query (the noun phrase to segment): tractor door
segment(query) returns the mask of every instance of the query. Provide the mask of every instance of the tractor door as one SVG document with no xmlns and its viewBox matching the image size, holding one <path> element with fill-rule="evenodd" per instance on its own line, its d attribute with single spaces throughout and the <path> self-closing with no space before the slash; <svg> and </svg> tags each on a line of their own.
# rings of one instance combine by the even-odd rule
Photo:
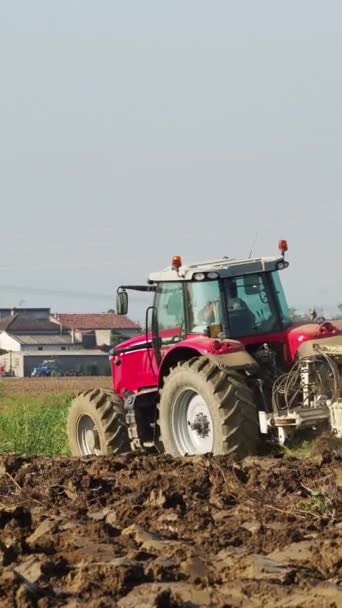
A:
<svg viewBox="0 0 342 608">
<path fill-rule="evenodd" d="M 166 351 L 177 341 L 181 340 L 185 333 L 185 322 L 184 303 L 183 284 L 179 280 L 178 282 L 170 282 L 160 283 L 156 289 L 155 302 L 155 308 L 152 332 L 153 332 L 153 338 L 154 356 L 158 367 Z"/>
<path fill-rule="evenodd" d="M 181 282 L 166 282 L 159 284 L 156 290 L 152 309 L 153 313 L 150 317 L 147 330 L 148 337 L 147 341 L 142 335 L 141 341 L 134 340 L 134 344 L 119 346 L 117 350 L 119 354 L 120 364 L 115 360 L 114 365 L 114 388 L 119 393 L 123 388 L 135 391 L 158 384 L 159 368 L 161 360 L 168 349 L 185 334 L 183 289 Z"/>
</svg>

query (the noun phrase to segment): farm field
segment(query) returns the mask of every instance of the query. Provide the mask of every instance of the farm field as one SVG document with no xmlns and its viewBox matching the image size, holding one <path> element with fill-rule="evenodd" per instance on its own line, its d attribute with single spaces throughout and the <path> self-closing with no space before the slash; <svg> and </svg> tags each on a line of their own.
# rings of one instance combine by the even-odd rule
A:
<svg viewBox="0 0 342 608">
<path fill-rule="evenodd" d="M 0 525 L 1 529 L 0 604 L 3 608 L 51 607 L 130 608 L 215 608 L 275 608 L 338 608 L 342 602 L 342 462 L 337 453 L 326 451 L 321 455 L 301 461 L 292 458 L 249 458 L 239 463 L 231 463 L 224 457 L 191 457 L 175 460 L 166 456 L 124 456 L 112 458 L 38 458 L 4 455 L 0 456 Z"/>
<path fill-rule="evenodd" d="M 126 455 L 109 458 L 99 457 L 69 458 L 65 433 L 65 422 L 70 400 L 75 393 L 97 386 L 110 387 L 111 378 L 67 378 L 45 379 L 2 379 L 0 395 L 0 576 L 0 608 L 82 608 L 137 608 L 275 608 L 337 608 L 342 602 L 342 443 L 320 440 L 313 444 L 310 457 L 299 459 L 285 452 L 273 457 L 253 457 L 235 463 L 224 457 L 188 457 L 176 459 L 166 456 Z"/>
<path fill-rule="evenodd" d="M 72 398 L 80 392 L 96 387 L 110 388 L 111 384 L 111 377 L 63 377 L 59 378 L 2 378 L 0 382 L 0 452 L 14 452 L 29 455 L 48 455 L 53 456 L 68 453 L 67 437 L 65 432 L 67 412 Z"/>
<path fill-rule="evenodd" d="M 75 377 L 39 378 L 15 378 L 5 377 L 0 379 L 0 390 L 2 386 L 8 396 L 25 394 L 30 395 L 73 393 L 85 391 L 91 388 L 103 387 L 104 388 L 111 388 L 112 384 L 111 376 L 76 376 Z"/>
</svg>

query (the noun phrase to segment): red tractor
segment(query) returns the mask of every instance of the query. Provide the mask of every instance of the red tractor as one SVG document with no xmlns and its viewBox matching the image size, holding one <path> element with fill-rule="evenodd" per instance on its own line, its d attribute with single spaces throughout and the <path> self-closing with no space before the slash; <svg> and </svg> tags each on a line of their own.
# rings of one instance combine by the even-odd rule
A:
<svg viewBox="0 0 342 608">
<path fill-rule="evenodd" d="M 71 452 L 75 455 L 124 453 L 128 451 L 155 450 L 176 456 L 187 454 L 232 454 L 239 457 L 256 452 L 263 437 L 282 443 L 299 429 L 330 428 L 337 436 L 342 437 L 342 334 L 332 323 L 325 320 L 296 324 L 290 318 L 278 272 L 288 267 L 285 257 L 287 241 L 280 241 L 280 256 L 241 260 L 226 258 L 183 266 L 180 256 L 173 257 L 171 268 L 150 275 L 147 285 L 127 285 L 119 287 L 117 293 L 117 314 L 127 314 L 129 289 L 153 292 L 154 303 L 146 310 L 146 334 L 133 338 L 115 347 L 110 356 L 112 365 L 113 391 L 96 389 L 87 391 L 73 400 L 68 417 L 68 435 Z"/>
</svg>

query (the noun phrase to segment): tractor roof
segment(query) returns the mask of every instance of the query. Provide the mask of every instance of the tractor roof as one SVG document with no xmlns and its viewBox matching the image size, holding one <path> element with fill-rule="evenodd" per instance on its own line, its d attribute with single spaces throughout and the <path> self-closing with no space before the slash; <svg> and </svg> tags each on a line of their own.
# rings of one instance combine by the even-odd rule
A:
<svg viewBox="0 0 342 608">
<path fill-rule="evenodd" d="M 158 272 L 154 272 L 149 275 L 149 284 L 158 283 L 162 281 L 174 281 L 185 280 L 190 281 L 195 278 L 194 275 L 200 273 L 206 276 L 200 278 L 217 278 L 213 276 L 206 277 L 208 273 L 216 273 L 220 278 L 263 272 L 269 272 L 286 268 L 289 264 L 282 255 L 276 257 L 267 257 L 237 260 L 237 259 L 225 257 L 219 259 L 200 262 L 186 265 L 172 266 L 166 268 Z"/>
</svg>

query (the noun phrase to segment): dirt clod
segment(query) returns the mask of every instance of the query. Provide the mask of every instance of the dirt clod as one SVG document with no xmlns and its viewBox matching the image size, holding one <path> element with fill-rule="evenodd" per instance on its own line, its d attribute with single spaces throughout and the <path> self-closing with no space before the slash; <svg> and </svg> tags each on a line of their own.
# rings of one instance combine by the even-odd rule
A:
<svg viewBox="0 0 342 608">
<path fill-rule="evenodd" d="M 184 458 L 175 460 L 161 456 L 121 456 L 113 458 L 32 458 L 7 455 L 0 456 L 0 604 L 2 608 L 53 608 L 57 607 L 76 608 L 129 608 L 139 606 L 146 608 L 255 608 L 259 606 L 293 608 L 338 607 L 342 602 L 342 463 L 334 446 L 323 458 L 314 457 L 301 461 L 294 458 L 249 458 L 237 465 L 223 457 Z"/>
</svg>

